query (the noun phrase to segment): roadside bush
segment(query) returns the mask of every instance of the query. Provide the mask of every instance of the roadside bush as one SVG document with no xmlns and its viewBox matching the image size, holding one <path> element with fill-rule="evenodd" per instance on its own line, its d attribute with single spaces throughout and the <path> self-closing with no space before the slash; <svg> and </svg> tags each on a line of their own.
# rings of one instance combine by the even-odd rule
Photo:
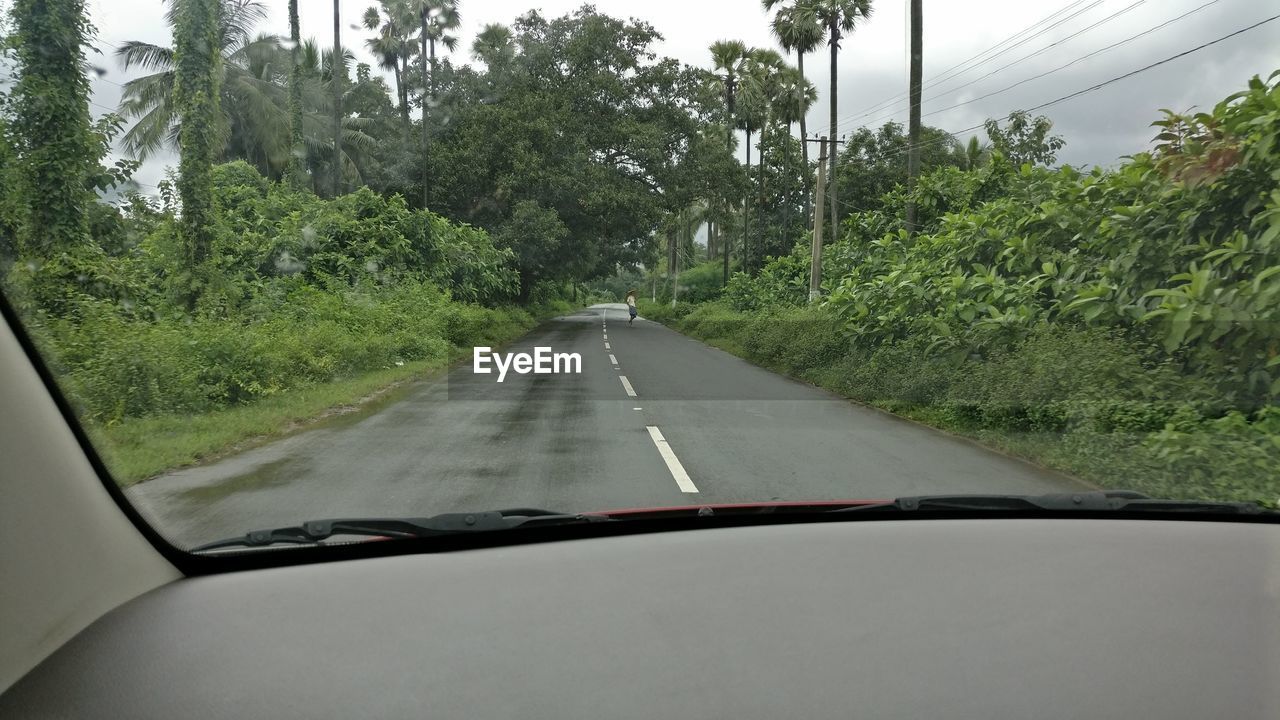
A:
<svg viewBox="0 0 1280 720">
<path fill-rule="evenodd" d="M 723 267 L 720 262 L 714 260 L 693 266 L 681 272 L 678 277 L 679 289 L 679 301 L 690 303 L 700 303 L 707 302 L 719 297 L 722 292 Z"/>
</svg>

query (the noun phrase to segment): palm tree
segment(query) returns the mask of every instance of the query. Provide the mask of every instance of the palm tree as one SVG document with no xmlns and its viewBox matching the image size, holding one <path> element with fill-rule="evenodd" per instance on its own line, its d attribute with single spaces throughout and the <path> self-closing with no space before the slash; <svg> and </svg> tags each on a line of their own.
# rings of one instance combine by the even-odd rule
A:
<svg viewBox="0 0 1280 720">
<path fill-rule="evenodd" d="M 282 136 L 288 138 L 288 118 L 278 83 L 252 73 L 249 67 L 262 58 L 278 56 L 281 46 L 279 38 L 269 35 L 251 36 L 253 27 L 268 15 L 265 6 L 257 0 L 223 0 L 219 16 L 220 98 L 221 116 L 215 119 L 215 135 L 223 147 L 234 132 L 254 136 L 260 145 L 271 149 L 274 157 Z M 118 111 L 126 120 L 137 119 L 122 139 L 123 150 L 141 161 L 161 147 L 177 149 L 180 130 L 176 105 L 173 100 L 175 73 L 175 49 L 138 41 L 129 41 L 117 48 L 116 55 L 125 70 L 136 66 L 156 71 L 125 83 Z M 179 3 L 173 3 L 164 18 L 173 28 Z"/>
<path fill-rule="evenodd" d="M 827 41 L 830 49 L 829 122 L 830 141 L 836 142 L 837 108 L 837 58 L 841 40 L 846 33 L 852 32 L 861 21 L 869 18 L 871 11 L 871 0 L 806 0 L 806 6 L 810 7 L 820 23 L 826 30 L 828 36 Z M 836 163 L 836 152 L 831 152 L 830 157 L 830 210 L 833 238 L 837 231 L 838 207 L 835 177 Z"/>
<path fill-rule="evenodd" d="M 296 54 L 302 115 L 302 159 L 312 170 L 315 189 L 323 187 L 316 172 L 329 166 L 334 148 L 332 129 L 326 122 L 333 108 L 332 52 L 321 52 L 314 41 L 305 41 L 287 51 L 278 38 L 268 35 L 250 36 L 254 23 L 266 15 L 260 3 L 237 0 L 224 0 L 222 17 L 222 81 L 219 97 L 221 116 L 216 122 L 217 160 L 239 158 L 248 161 L 267 177 L 279 178 L 288 171 L 293 135 L 290 98 L 294 59 Z M 116 52 L 125 66 L 149 67 L 157 72 L 126 83 L 120 110 L 122 117 L 139 119 L 123 138 L 125 152 L 144 159 L 161 147 L 176 148 L 180 126 L 173 101 L 173 49 L 129 41 Z M 362 130 L 369 123 L 361 118 L 343 117 L 341 141 L 343 176 L 354 182 L 360 181 L 357 170 L 376 141 Z M 342 55 L 348 66 L 354 61 L 348 52 Z"/>
<path fill-rule="evenodd" d="M 741 114 L 747 134 L 747 164 L 750 168 L 751 134 L 753 129 L 760 129 L 760 150 L 758 161 L 757 204 L 763 210 L 764 182 L 764 149 L 768 131 L 773 117 L 773 107 L 780 93 L 780 76 L 785 64 L 781 56 L 774 50 L 757 48 L 749 52 L 743 83 L 743 98 L 746 111 Z M 744 238 L 749 236 L 750 213 L 744 217 Z M 744 269 L 748 269 L 749 255 L 744 244 L 743 257 Z"/>
<path fill-rule="evenodd" d="M 810 108 L 816 103 L 818 95 L 815 86 L 805 78 L 798 68 L 783 68 L 780 79 L 780 89 L 774 105 L 774 113 L 780 123 L 785 123 L 787 127 L 787 137 L 791 138 L 791 125 L 798 121 L 802 123 Z M 804 170 L 801 182 L 804 191 L 805 218 L 810 215 L 809 206 L 810 198 L 809 187 L 810 175 L 808 169 L 807 151 L 804 155 Z M 790 142 L 784 145 L 784 160 L 788 167 L 790 162 L 789 152 Z M 803 149 L 808 144 L 802 141 L 801 145 Z"/>
<path fill-rule="evenodd" d="M 342 54 L 340 30 L 340 0 L 333 0 L 333 55 L 334 59 L 332 76 L 333 94 L 333 153 L 332 196 L 337 197 L 341 191 L 341 174 L 340 169 L 342 165 L 341 135 L 342 131 L 342 83 L 345 73 L 345 66 L 338 61 Z"/>
<path fill-rule="evenodd" d="M 449 33 L 460 25 L 460 16 L 457 9 L 457 0 L 415 0 L 420 26 L 419 40 L 420 44 L 420 71 L 425 84 L 422 102 L 422 139 L 423 165 L 422 183 L 423 205 L 427 204 L 429 189 L 426 174 L 426 161 L 429 149 L 429 109 L 436 96 L 436 43 L 439 42 L 451 51 L 456 48 L 457 38 Z"/>
<path fill-rule="evenodd" d="M 345 97 L 354 91 L 354 86 L 345 82 L 348 67 L 356 61 L 351 52 L 344 50 L 336 64 L 332 50 L 321 50 L 313 40 L 303 42 L 300 57 L 304 96 L 304 131 L 306 155 L 312 174 L 314 191 L 319 195 L 327 183 L 330 188 L 340 183 L 355 186 L 363 182 L 362 168 L 369 163 L 378 141 L 364 131 L 372 124 L 369 119 L 342 114 L 339 142 L 335 143 L 331 120 L 335 99 L 345 105 Z"/>
<path fill-rule="evenodd" d="M 303 136 L 301 71 L 299 63 L 300 43 L 300 21 L 298 11 L 298 0 L 289 0 L 288 7 L 290 34 L 290 53 L 289 96 L 288 105 L 290 120 L 290 150 L 288 175 L 292 183 L 300 184 L 302 177 L 301 169 L 303 148 Z"/>
<path fill-rule="evenodd" d="M 514 58 L 514 49 L 512 45 L 512 33 L 509 27 L 499 23 L 489 23 L 478 34 L 471 47 L 471 51 L 474 58 L 484 63 L 491 72 L 503 67 Z"/>
<path fill-rule="evenodd" d="M 794 51 L 797 56 L 797 66 L 801 79 L 804 80 L 804 55 L 816 50 L 823 38 L 823 30 L 812 7 L 797 0 L 796 4 L 780 8 L 771 24 L 772 30 L 781 47 L 789 52 Z M 809 162 L 806 115 L 802 113 L 798 119 L 802 141 L 801 146 L 804 166 L 806 170 L 804 182 L 807 193 L 812 180 L 808 172 Z M 761 0 L 766 10 L 771 9 L 782 0 Z M 806 217 L 809 213 L 809 199 L 806 193 Z"/>
<path fill-rule="evenodd" d="M 965 170 L 974 170 L 986 163 L 989 154 L 989 146 L 983 145 L 979 140 L 977 136 L 971 136 L 963 152 L 963 162 Z"/>
<path fill-rule="evenodd" d="M 417 51 L 412 35 L 417 23 L 417 18 L 407 0 L 380 0 L 379 5 L 367 8 L 362 17 L 363 26 L 378 33 L 375 37 L 366 40 L 366 46 L 378 59 L 380 68 L 393 70 L 398 106 L 402 120 L 402 127 L 407 137 L 410 124 L 408 100 L 407 78 L 409 62 Z"/>
<path fill-rule="evenodd" d="M 910 60 L 909 83 L 909 121 L 907 171 L 907 180 L 908 200 L 906 206 L 906 225 L 909 233 L 914 233 L 916 224 L 917 207 L 912 193 L 920 172 L 921 95 L 922 57 L 922 11 L 921 0 L 910 0 Z"/>
<path fill-rule="evenodd" d="M 743 42 L 734 40 L 721 40 L 713 43 L 710 48 L 715 68 L 723 73 L 726 107 L 726 148 L 731 153 L 733 149 L 733 133 L 735 125 L 734 119 L 737 85 L 743 71 L 748 49 Z M 729 273 L 729 259 L 731 242 L 726 232 L 721 248 L 723 265 L 722 285 L 727 285 Z"/>
</svg>

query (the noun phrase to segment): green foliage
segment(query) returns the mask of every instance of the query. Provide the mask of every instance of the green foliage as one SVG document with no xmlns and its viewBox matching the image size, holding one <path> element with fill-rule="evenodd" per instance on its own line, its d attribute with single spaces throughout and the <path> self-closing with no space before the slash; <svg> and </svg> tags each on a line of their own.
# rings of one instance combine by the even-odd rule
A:
<svg viewBox="0 0 1280 720">
<path fill-rule="evenodd" d="M 875 131 L 865 127 L 860 128 L 849 137 L 840 153 L 837 178 L 838 194 L 842 208 L 841 216 L 854 212 L 878 209 L 884 195 L 900 185 L 905 186 L 907 176 L 908 138 L 901 124 L 891 120 Z M 942 167 L 962 167 L 964 163 L 964 152 L 956 139 L 940 129 L 926 126 L 921 128 L 921 175 Z"/>
<path fill-rule="evenodd" d="M 988 164 L 970 172 L 947 166 L 923 177 L 915 193 L 925 231 L 909 238 L 896 220 L 906 196 L 900 191 L 887 193 L 880 207 L 853 214 L 845 221 L 840 239 L 824 248 L 825 304 L 804 306 L 808 263 L 805 245 L 766 263 L 757 277 L 736 274 L 722 303 L 704 304 L 678 321 L 677 327 L 767 366 L 825 385 L 858 399 L 977 436 L 1111 487 L 1129 487 L 1161 496 L 1275 501 L 1280 454 L 1274 405 L 1280 390 L 1280 142 L 1280 72 L 1195 116 L 1168 114 L 1160 121 L 1155 152 L 1136 155 L 1116 171 L 1053 170 L 1031 164 L 1052 159 L 996 151 Z M 1048 129 L 1033 123 L 1010 131 L 1040 143 Z"/>
<path fill-rule="evenodd" d="M 19 253 L 28 257 L 75 252 L 88 241 L 87 207 L 92 201 L 92 185 L 96 145 L 88 110 L 89 83 L 82 70 L 88 38 L 92 31 L 82 0 L 17 0 L 12 8 L 14 34 L 11 40 L 17 65 L 17 82 L 13 90 L 12 134 L 6 133 L 6 144 L 17 171 L 7 170 L 5 180 L 17 183 L 17 188 L 6 187 L 3 194 L 16 193 L 7 212 L 22 219 L 18 239 Z"/>
<path fill-rule="evenodd" d="M 180 155 L 177 188 L 182 204 L 180 228 L 184 266 L 193 276 L 190 285 L 191 301 L 201 291 L 204 261 L 209 255 L 214 239 L 213 231 L 214 213 L 212 197 L 212 167 L 218 156 L 219 89 L 221 84 L 220 25 L 220 0 L 175 0 L 175 35 L 173 101 L 180 123 L 179 145 Z"/>
<path fill-rule="evenodd" d="M 985 129 L 992 143 L 994 150 L 1002 154 L 1016 166 L 1027 164 L 1052 165 L 1056 159 L 1056 152 L 1063 147 L 1065 142 L 1061 137 L 1049 134 L 1052 128 L 1052 122 L 1045 116 L 1031 117 L 1027 111 L 1015 111 L 1008 116 L 1006 126 L 1002 129 L 996 120 L 986 120 Z"/>
<path fill-rule="evenodd" d="M 679 290 L 679 300 L 690 303 L 698 303 L 707 302 L 720 296 L 722 289 L 722 265 L 717 259 L 699 264 L 681 271 L 678 278 Z"/>
<path fill-rule="evenodd" d="M 933 231 L 910 241 L 902 232 L 832 250 L 847 269 L 830 295 L 829 306 L 844 319 L 850 336 L 867 348 L 916 337 L 933 353 L 986 354 L 1006 349 L 1044 321 L 1122 328 L 1163 347 L 1164 354 L 1183 369 L 1213 378 L 1243 410 L 1253 409 L 1274 396 L 1276 336 L 1277 251 L 1271 247 L 1280 237 L 1280 198 L 1275 141 L 1280 90 L 1255 78 L 1249 90 L 1219 104 L 1211 115 L 1180 120 L 1191 134 L 1220 133 L 1213 143 L 1179 142 L 1159 150 L 1159 155 L 1139 154 L 1116 172 L 1041 169 L 1025 165 L 1015 172 L 999 161 L 971 175 L 948 169 L 923 178 L 918 199 L 926 215 L 939 205 L 930 198 L 945 197 L 947 207 Z M 1213 173 L 1213 182 L 1187 180 L 1197 174 Z M 934 186 L 955 185 L 958 191 L 935 194 Z M 999 196 L 986 187 L 998 179 Z"/>
</svg>

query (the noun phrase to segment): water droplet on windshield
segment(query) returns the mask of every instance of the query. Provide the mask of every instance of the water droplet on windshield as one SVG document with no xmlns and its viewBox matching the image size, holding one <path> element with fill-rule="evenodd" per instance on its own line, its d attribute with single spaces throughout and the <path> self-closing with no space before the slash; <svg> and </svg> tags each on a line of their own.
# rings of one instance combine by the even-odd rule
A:
<svg viewBox="0 0 1280 720">
<path fill-rule="evenodd" d="M 284 251 L 276 260 L 274 264 L 277 271 L 282 274 L 291 275 L 301 272 L 305 267 L 305 263 L 297 259 L 288 251 Z"/>
</svg>

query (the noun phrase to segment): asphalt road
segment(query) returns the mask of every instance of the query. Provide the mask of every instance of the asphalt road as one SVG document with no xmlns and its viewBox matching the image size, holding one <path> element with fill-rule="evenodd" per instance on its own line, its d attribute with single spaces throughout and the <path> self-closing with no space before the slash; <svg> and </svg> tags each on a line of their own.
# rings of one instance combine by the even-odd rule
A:
<svg viewBox="0 0 1280 720">
<path fill-rule="evenodd" d="M 176 544 L 189 546 L 262 528 L 332 517 L 414 516 L 515 507 L 536 507 L 567 511 L 754 501 L 875 498 L 937 493 L 1043 493 L 1082 489 L 1069 479 L 859 405 L 760 368 L 641 318 L 629 328 L 623 304 L 593 307 L 546 323 L 505 350 L 530 353 L 539 346 L 582 355 L 581 374 L 537 374 L 477 375 L 469 362 L 438 379 L 414 384 L 360 412 L 337 417 L 289 437 L 204 466 L 184 469 L 129 488 L 128 494 L 143 513 Z"/>
</svg>

